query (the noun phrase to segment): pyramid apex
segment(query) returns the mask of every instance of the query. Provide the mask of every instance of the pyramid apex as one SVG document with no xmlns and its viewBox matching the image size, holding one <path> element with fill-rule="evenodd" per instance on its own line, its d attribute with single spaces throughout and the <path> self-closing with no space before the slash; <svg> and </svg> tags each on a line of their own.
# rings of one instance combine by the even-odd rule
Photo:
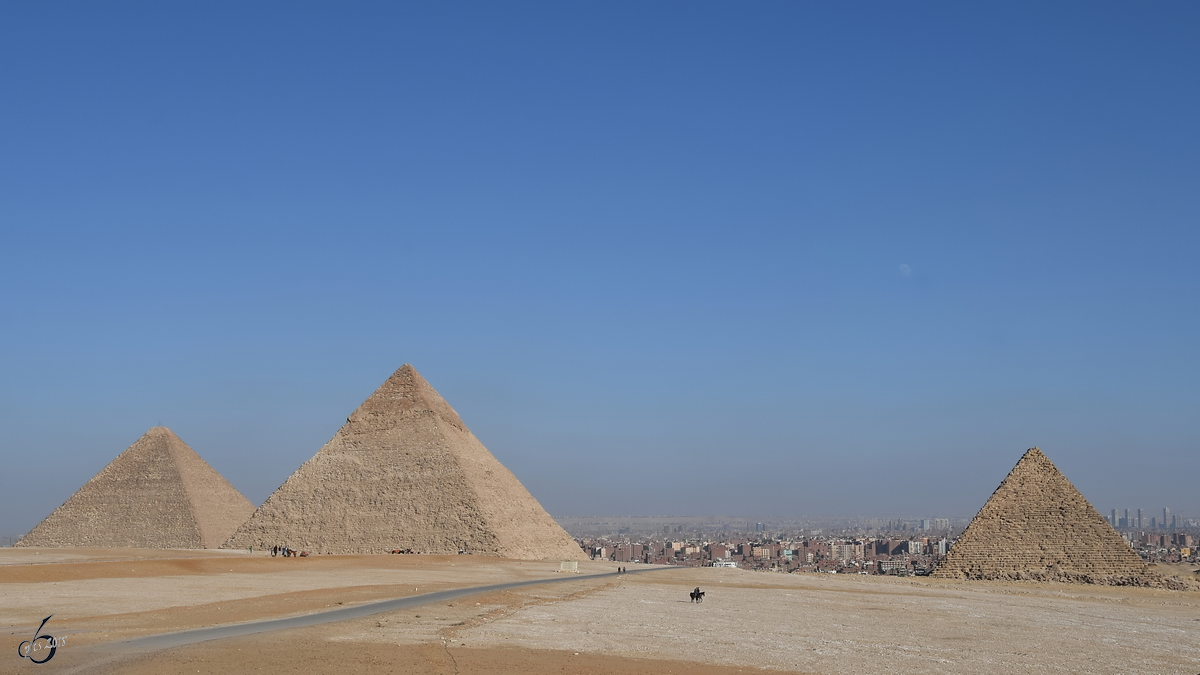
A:
<svg viewBox="0 0 1200 675">
<path fill-rule="evenodd" d="M 1058 469 L 1045 453 L 1035 446 L 1027 450 L 1013 468 L 1013 472 L 1018 472 L 1018 470 L 1031 465 L 1040 467 L 1044 471 L 1048 469 L 1054 472 L 1058 472 Z"/>
<path fill-rule="evenodd" d="M 420 374 L 411 364 L 406 363 L 401 366 L 389 377 L 388 381 L 399 380 L 411 382 L 413 385 L 422 386 L 431 390 L 434 388 Z"/>
<path fill-rule="evenodd" d="M 1034 446 L 1025 451 L 1018 463 L 1032 459 L 1048 459 L 1044 453 L 1036 446 Z"/>
<path fill-rule="evenodd" d="M 412 365 L 406 363 L 399 368 L 348 418 L 348 422 L 365 422 L 369 420 L 381 422 L 394 416 L 417 412 L 429 412 L 456 428 L 466 429 L 457 413 L 445 400 L 417 371 Z"/>
</svg>

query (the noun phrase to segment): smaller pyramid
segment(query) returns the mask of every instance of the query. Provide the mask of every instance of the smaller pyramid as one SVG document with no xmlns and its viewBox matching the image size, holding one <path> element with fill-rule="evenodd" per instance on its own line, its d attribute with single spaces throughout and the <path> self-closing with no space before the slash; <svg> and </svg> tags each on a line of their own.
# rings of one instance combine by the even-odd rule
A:
<svg viewBox="0 0 1200 675">
<path fill-rule="evenodd" d="M 249 501 L 170 430 L 164 427 L 154 427 L 117 457 L 14 545 L 33 547 L 162 548 L 218 548 L 238 526 L 251 516 L 255 509 Z"/>
<path fill-rule="evenodd" d="M 1027 451 L 965 530 L 933 573 L 933 577 L 1002 580 L 1059 581 L 1116 585 L 1157 585 L 1161 578 L 1153 573 L 1125 541 L 1037 447 Z"/>
</svg>

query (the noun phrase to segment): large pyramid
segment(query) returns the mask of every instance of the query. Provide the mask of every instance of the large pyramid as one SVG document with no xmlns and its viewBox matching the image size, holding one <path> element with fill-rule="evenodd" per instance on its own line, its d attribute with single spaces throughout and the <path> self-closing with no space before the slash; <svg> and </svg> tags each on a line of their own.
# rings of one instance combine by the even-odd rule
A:
<svg viewBox="0 0 1200 675">
<path fill-rule="evenodd" d="M 209 548 L 218 548 L 238 526 L 254 512 L 254 506 L 169 429 L 156 426 L 118 456 L 19 541 L 14 546 L 64 547 Z"/>
<path fill-rule="evenodd" d="M 1156 585 L 1162 579 L 1154 574 L 1131 548 L 1037 447 L 1027 451 L 965 530 L 933 573 L 934 577 L 1012 580 L 1046 580 L 1121 585 Z"/>
<path fill-rule="evenodd" d="M 231 537 L 225 547 L 286 545 L 292 548 L 331 553 L 378 553 L 398 549 L 427 554 L 473 553 L 527 559 L 584 559 L 581 548 L 544 510 L 515 477 L 470 432 L 454 410 L 410 365 L 402 366 L 352 414 L 331 441 L 287 479 Z"/>
</svg>

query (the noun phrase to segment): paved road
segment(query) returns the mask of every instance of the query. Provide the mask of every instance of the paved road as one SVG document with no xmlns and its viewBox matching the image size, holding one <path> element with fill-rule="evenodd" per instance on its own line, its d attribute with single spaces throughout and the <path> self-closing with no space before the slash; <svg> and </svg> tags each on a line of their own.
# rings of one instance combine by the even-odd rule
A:
<svg viewBox="0 0 1200 675">
<path fill-rule="evenodd" d="M 619 576 L 616 572 L 585 575 L 565 574 L 557 577 L 469 587 L 387 600 L 295 617 L 213 627 L 149 636 L 109 645 L 120 650 L 141 652 L 161 650 L 194 643 L 272 631 L 302 627 L 360 618 L 376 614 L 459 598 L 465 596 L 526 586 Z M 625 574 L 634 574 L 678 568 L 664 566 L 631 570 Z"/>
</svg>

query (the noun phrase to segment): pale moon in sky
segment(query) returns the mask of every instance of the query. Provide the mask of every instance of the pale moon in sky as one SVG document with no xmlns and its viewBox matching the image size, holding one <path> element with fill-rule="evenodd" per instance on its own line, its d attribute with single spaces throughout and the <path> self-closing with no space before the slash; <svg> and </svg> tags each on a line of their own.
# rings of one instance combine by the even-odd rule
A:
<svg viewBox="0 0 1200 675">
<path fill-rule="evenodd" d="M 904 277 L 909 277 L 912 271 L 910 266 L 906 264 L 901 264 L 898 268 L 900 274 Z"/>
</svg>

